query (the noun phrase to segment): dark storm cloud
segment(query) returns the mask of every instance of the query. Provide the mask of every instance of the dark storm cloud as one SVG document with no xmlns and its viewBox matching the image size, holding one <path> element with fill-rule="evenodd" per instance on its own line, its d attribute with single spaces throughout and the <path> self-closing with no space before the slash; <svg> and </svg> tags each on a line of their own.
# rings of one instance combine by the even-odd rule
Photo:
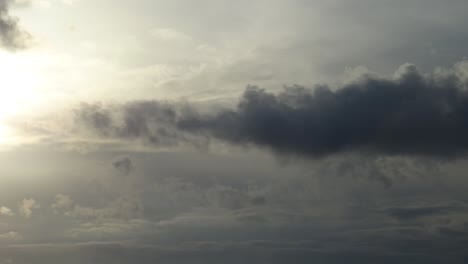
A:
<svg viewBox="0 0 468 264">
<path fill-rule="evenodd" d="M 255 87 L 247 87 L 236 109 L 219 111 L 209 114 L 201 114 L 192 107 L 181 107 L 176 104 L 154 101 L 134 102 L 121 106 L 117 112 L 104 107 L 86 105 L 76 110 L 77 122 L 91 128 L 102 135 L 109 135 L 124 138 L 144 138 L 153 143 L 177 143 L 181 141 L 191 141 L 187 137 L 212 138 L 238 145 L 256 145 L 280 153 L 319 157 L 347 151 L 360 151 L 373 153 L 452 157 L 466 154 L 468 149 L 468 100 L 467 81 L 460 75 L 453 72 L 444 73 L 422 74 L 413 65 L 404 65 L 394 79 L 367 77 L 334 90 L 324 85 L 312 90 L 298 86 L 287 88 L 279 94 L 274 94 Z"/>
<path fill-rule="evenodd" d="M 9 12 L 10 6 L 13 1 L 11 0 L 0 0 L 0 40 L 1 44 L 4 48 L 12 50 L 16 50 L 26 48 L 31 37 L 28 33 L 20 28 L 16 17 L 12 17 Z"/>
</svg>

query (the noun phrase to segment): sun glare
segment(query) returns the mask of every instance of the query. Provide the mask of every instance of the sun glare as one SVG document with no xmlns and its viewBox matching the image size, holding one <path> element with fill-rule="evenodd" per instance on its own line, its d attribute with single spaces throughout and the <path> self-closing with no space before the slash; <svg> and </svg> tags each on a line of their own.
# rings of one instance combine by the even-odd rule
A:
<svg viewBox="0 0 468 264">
<path fill-rule="evenodd" d="M 30 109 L 34 102 L 38 100 L 39 95 L 37 89 L 40 82 L 39 74 L 34 70 L 35 66 L 33 60 L 29 60 L 27 54 L 19 54 L 3 52 L 0 52 L 0 74 L 1 78 L 0 83 L 0 145 L 8 142 L 12 135 L 12 131 L 8 126 L 6 121 L 16 115 L 24 113 Z"/>
</svg>

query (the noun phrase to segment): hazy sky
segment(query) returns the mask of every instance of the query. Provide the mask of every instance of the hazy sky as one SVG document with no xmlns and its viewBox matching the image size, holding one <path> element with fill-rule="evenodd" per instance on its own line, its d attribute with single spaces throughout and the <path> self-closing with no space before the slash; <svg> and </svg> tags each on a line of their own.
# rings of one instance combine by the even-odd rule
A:
<svg viewBox="0 0 468 264">
<path fill-rule="evenodd" d="M 238 0 L 171 0 L 0 0 L 0 264 L 38 264 L 261 263 L 466 263 L 468 259 L 468 181 L 466 177 L 468 146 L 468 21 L 466 0 L 326 0 Z"/>
</svg>

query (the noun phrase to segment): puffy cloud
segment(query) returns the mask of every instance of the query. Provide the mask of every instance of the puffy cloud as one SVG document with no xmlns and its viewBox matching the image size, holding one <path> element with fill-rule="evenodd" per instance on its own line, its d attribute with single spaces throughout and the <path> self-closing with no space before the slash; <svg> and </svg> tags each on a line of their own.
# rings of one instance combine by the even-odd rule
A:
<svg viewBox="0 0 468 264">
<path fill-rule="evenodd" d="M 34 199 L 23 199 L 18 205 L 18 209 L 20 214 L 24 217 L 29 219 L 30 218 L 32 217 L 33 211 L 33 210 L 38 209 L 40 208 L 40 204 Z"/>
</svg>

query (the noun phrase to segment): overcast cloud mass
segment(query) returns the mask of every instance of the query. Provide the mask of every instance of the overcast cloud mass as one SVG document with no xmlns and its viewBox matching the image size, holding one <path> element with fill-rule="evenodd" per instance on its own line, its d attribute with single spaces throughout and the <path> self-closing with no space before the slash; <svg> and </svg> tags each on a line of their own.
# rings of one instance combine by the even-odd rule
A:
<svg viewBox="0 0 468 264">
<path fill-rule="evenodd" d="M 279 93 L 275 94 L 253 86 L 246 88 L 235 110 L 219 110 L 201 114 L 193 106 L 157 101 L 136 101 L 120 105 L 112 105 L 107 108 L 99 104 L 83 104 L 74 111 L 75 124 L 89 129 L 99 136 L 127 139 L 143 139 L 149 143 L 157 145 L 176 144 L 214 138 L 241 145 L 251 144 L 267 148 L 280 153 L 319 157 L 346 151 L 370 151 L 372 155 L 389 154 L 417 155 L 450 158 L 465 154 L 468 150 L 468 143 L 464 135 L 468 133 L 468 120 L 465 115 L 468 111 L 468 75 L 466 62 L 449 71 L 424 75 L 412 65 L 403 65 L 397 72 L 393 79 L 383 79 L 375 77 L 365 76 L 333 91 L 324 85 L 309 89 L 299 86 L 287 87 Z"/>
<path fill-rule="evenodd" d="M 468 228 L 467 159 L 468 151 L 468 21 L 466 0 L 352 1 L 213 0 L 189 1 L 136 0 L 132 1 L 46 0 L 0 1 L 0 264 L 36 264 L 263 263 L 373 264 L 378 263 L 468 263 Z"/>
</svg>

